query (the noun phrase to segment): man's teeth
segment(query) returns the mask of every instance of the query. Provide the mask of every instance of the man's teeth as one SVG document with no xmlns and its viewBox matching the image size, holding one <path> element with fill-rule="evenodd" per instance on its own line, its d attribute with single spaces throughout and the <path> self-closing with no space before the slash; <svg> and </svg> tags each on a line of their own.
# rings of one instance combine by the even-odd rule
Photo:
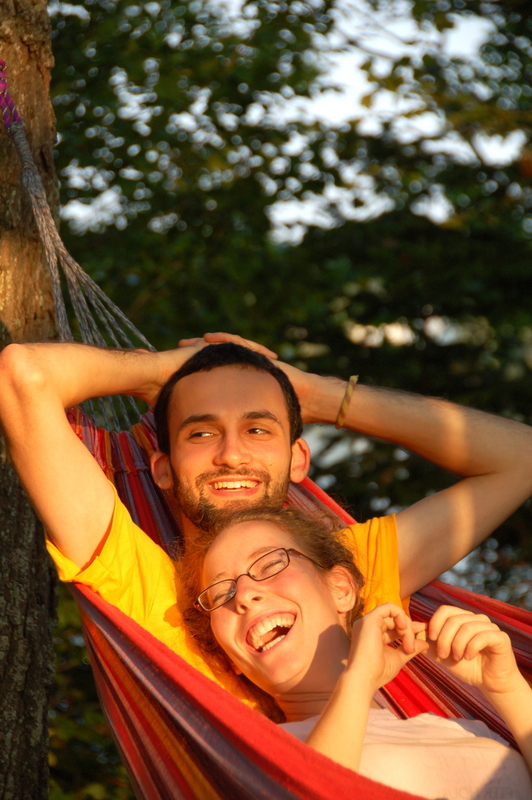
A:
<svg viewBox="0 0 532 800">
<path fill-rule="evenodd" d="M 254 488 L 258 482 L 251 480 L 240 480 L 238 481 L 218 481 L 213 484 L 214 489 L 237 489 Z"/>
<path fill-rule="evenodd" d="M 266 619 L 259 621 L 256 625 L 252 627 L 248 633 L 248 640 L 254 648 L 260 652 L 264 652 L 272 647 L 284 638 L 293 625 L 295 621 L 294 615 L 287 613 L 275 615 Z"/>
</svg>

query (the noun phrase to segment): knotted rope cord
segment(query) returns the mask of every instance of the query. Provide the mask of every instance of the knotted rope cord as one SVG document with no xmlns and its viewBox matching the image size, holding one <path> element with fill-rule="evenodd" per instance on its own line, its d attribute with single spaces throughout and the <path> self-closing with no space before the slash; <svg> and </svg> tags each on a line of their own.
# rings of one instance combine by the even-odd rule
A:
<svg viewBox="0 0 532 800">
<path fill-rule="evenodd" d="M 22 120 L 8 91 L 6 64 L 0 58 L 0 109 L 5 127 L 13 141 L 22 166 L 22 182 L 28 193 L 41 240 L 44 246 L 47 264 L 50 271 L 56 318 L 60 341 L 74 341 L 68 320 L 62 292 L 58 265 L 62 268 L 68 288 L 73 310 L 79 326 L 83 343 L 104 347 L 109 346 L 98 325 L 98 321 L 109 338 L 111 344 L 119 348 L 129 349 L 135 347 L 128 334 L 132 334 L 147 350 L 156 351 L 143 335 L 69 254 L 60 237 L 47 200 L 45 190 L 27 141 Z M 110 415 L 113 427 L 121 429 L 113 403 L 117 403 L 126 424 L 130 425 L 129 416 L 121 397 L 99 399 L 101 416 L 107 428 Z M 128 398 L 136 418 L 139 419 L 139 411 L 133 399 Z M 91 417 L 96 416 L 89 400 Z"/>
</svg>

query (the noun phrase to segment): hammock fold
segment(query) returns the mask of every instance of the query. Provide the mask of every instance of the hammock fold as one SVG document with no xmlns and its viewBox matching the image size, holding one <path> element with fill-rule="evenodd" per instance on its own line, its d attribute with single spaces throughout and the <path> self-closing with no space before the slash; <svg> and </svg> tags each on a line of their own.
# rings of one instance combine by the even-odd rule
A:
<svg viewBox="0 0 532 800">
<path fill-rule="evenodd" d="M 126 615 L 78 583 L 72 588 L 82 614 L 86 641 L 101 700 L 138 797 L 144 800 L 183 798 L 190 800 L 292 800 L 330 800 L 359 797 L 369 800 L 396 800 L 415 796 L 378 784 L 342 767 L 314 751 L 243 703 L 192 667 Z M 149 457 L 157 445 L 151 412 L 128 433 L 100 429 L 77 408 L 68 412 L 71 425 L 111 479 L 135 522 L 172 555 L 179 553 L 181 541 L 173 495 L 157 488 L 149 474 Z M 479 692 L 424 656 L 419 656 L 379 693 L 382 704 L 404 718 L 428 711 L 442 716 L 480 719 L 515 746 L 504 723 Z M 410 599 L 413 619 L 427 620 L 442 602 L 488 614 L 511 636 L 520 668 L 529 681 L 532 677 L 532 613 L 435 581 Z M 325 506 L 346 525 L 354 520 L 309 479 L 290 487 L 288 500 L 311 516 Z"/>
</svg>

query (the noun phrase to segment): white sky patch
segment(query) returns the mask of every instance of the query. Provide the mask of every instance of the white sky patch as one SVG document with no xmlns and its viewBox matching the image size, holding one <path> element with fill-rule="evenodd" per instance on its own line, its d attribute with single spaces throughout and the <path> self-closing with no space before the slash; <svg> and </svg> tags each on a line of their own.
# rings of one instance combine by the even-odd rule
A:
<svg viewBox="0 0 532 800">
<path fill-rule="evenodd" d="M 373 93 L 369 108 L 364 105 L 364 98 L 376 89 L 361 66 L 369 58 L 376 75 L 389 75 L 395 60 L 404 56 L 421 59 L 429 50 L 474 63 L 478 57 L 479 48 L 494 31 L 492 22 L 473 15 L 452 14 L 454 26 L 442 32 L 425 22 L 418 23 L 412 18 L 409 2 L 390 0 L 376 10 L 363 0 L 341 0 L 334 11 L 334 26 L 328 35 L 315 34 L 314 50 L 307 53 L 308 58 L 315 58 L 323 70 L 312 98 L 297 98 L 274 92 L 261 92 L 249 108 L 244 123 L 283 126 L 296 119 L 340 128 L 347 123 L 356 123 L 360 135 L 379 136 L 384 122 L 391 122 L 392 132 L 401 144 L 422 140 L 423 150 L 428 154 L 444 153 L 459 163 L 472 164 L 481 160 L 490 165 L 504 166 L 517 158 L 526 138 L 522 131 L 515 131 L 506 137 L 478 135 L 471 146 L 455 132 L 447 132 L 443 114 L 427 110 L 420 99 L 383 89 Z M 305 200 L 276 201 L 269 209 L 273 240 L 298 244 L 311 224 L 328 229 L 339 222 L 332 209 L 344 219 L 365 221 L 392 209 L 395 203 L 386 195 L 376 195 L 373 179 L 354 173 L 349 188 L 326 185 L 321 198 L 308 194 Z M 151 116 L 164 112 L 157 104 L 156 86 L 153 92 L 132 84 L 125 70 L 116 68 L 109 81 L 119 101 L 118 117 L 132 121 L 134 130 L 142 136 L 149 136 Z M 201 90 L 186 111 L 170 116 L 167 129 L 171 134 L 178 128 L 185 130 L 197 144 L 208 143 L 221 148 L 224 143 L 212 123 L 204 114 L 210 95 L 210 89 Z M 243 17 L 241 0 L 215 0 L 210 4 L 223 25 L 245 39 L 257 23 L 251 3 Z M 453 210 L 438 186 L 428 194 L 420 195 L 411 206 L 414 213 L 424 215 L 437 224 L 449 218 Z M 81 188 L 82 181 L 105 194 L 109 188 L 104 170 L 95 170 L 93 175 L 83 175 L 69 167 L 69 188 Z M 306 147 L 306 138 L 293 136 L 272 165 L 272 173 L 283 175 L 283 156 L 300 154 Z M 229 109 L 219 108 L 218 123 L 229 132 L 237 129 L 240 120 Z M 53 1 L 50 13 L 89 15 L 83 6 Z M 92 204 L 68 202 L 65 218 L 74 221 L 73 209 L 82 206 L 83 226 L 88 226 L 87 215 Z M 278 186 L 265 171 L 259 179 L 266 194 L 274 195 Z M 311 161 L 300 164 L 301 178 L 316 178 L 316 168 Z M 135 181 L 137 172 L 125 165 L 121 175 Z M 155 1 L 144 6 L 155 17 L 161 8 Z M 94 207 L 101 220 L 105 202 Z M 321 0 L 310 0 L 311 5 L 321 9 Z"/>
<path fill-rule="evenodd" d="M 422 147 L 425 152 L 429 154 L 441 153 L 452 157 L 456 163 L 465 165 L 469 164 L 480 163 L 478 158 L 474 150 L 469 143 L 464 140 L 457 132 L 452 131 L 440 138 L 435 140 L 426 140 L 422 143 Z"/>
<path fill-rule="evenodd" d="M 102 225 L 107 226 L 115 223 L 120 229 L 125 227 L 126 219 L 123 214 L 125 199 L 119 187 L 113 186 L 100 194 L 89 203 L 84 203 L 78 200 L 72 200 L 60 209 L 60 217 L 69 222 L 74 232 L 78 234 L 83 234 L 90 230 L 95 231 Z"/>
<path fill-rule="evenodd" d="M 454 208 L 452 204 L 445 195 L 441 185 L 435 185 L 430 187 L 429 194 L 425 194 L 421 195 L 411 204 L 410 208 L 414 214 L 427 217 L 435 224 L 441 224 L 447 221 L 451 217 L 454 212 Z"/>
<path fill-rule="evenodd" d="M 81 19 L 87 20 L 90 19 L 90 13 L 83 5 L 58 2 L 54 0 L 48 4 L 48 13 L 50 17 L 60 14 L 63 16 L 76 16 Z"/>
<path fill-rule="evenodd" d="M 517 130 L 512 132 L 505 137 L 498 135 L 489 136 L 485 134 L 478 134 L 474 137 L 473 142 L 477 152 L 484 162 L 491 166 L 507 166 L 516 160 L 527 140 L 524 131 Z"/>
<path fill-rule="evenodd" d="M 443 31 L 443 41 L 442 50 L 446 57 L 467 60 L 474 59 L 477 55 L 481 46 L 486 43 L 495 30 L 495 25 L 489 20 L 474 15 L 464 16 L 457 14 L 449 14 L 450 18 L 453 22 L 453 27 Z"/>
</svg>

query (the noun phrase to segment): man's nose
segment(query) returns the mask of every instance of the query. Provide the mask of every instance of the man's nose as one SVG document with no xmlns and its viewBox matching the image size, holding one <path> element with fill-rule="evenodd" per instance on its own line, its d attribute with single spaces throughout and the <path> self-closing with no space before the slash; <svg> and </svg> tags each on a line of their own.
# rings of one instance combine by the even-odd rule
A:
<svg viewBox="0 0 532 800">
<path fill-rule="evenodd" d="M 226 433 L 222 438 L 214 460 L 217 465 L 225 465 L 234 469 L 242 465 L 250 463 L 251 457 L 249 451 L 241 437 L 236 434 Z"/>
</svg>

